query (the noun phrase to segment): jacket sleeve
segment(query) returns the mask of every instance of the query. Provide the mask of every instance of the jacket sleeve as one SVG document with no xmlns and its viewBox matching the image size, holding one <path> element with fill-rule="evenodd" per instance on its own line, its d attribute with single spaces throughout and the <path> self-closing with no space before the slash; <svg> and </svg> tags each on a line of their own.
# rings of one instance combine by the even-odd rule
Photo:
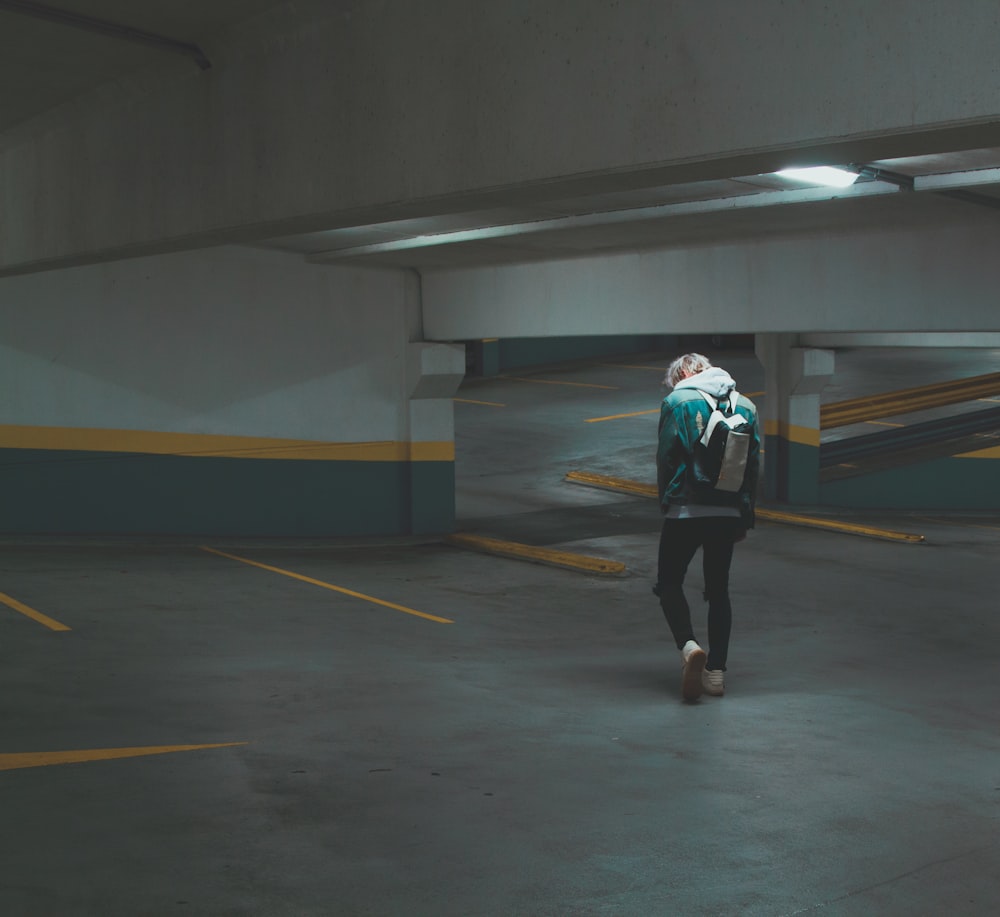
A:
<svg viewBox="0 0 1000 917">
<path fill-rule="evenodd" d="M 664 495 L 672 476 L 672 471 L 669 461 L 670 450 L 669 443 L 673 435 L 668 425 L 672 423 L 666 401 L 661 403 L 660 417 L 658 431 L 658 443 L 656 457 L 657 481 L 658 498 L 661 509 L 664 505 Z"/>
<path fill-rule="evenodd" d="M 658 493 L 661 507 L 666 505 L 666 495 L 679 489 L 675 484 L 681 484 L 687 472 L 688 457 L 693 453 L 694 443 L 691 438 L 692 434 L 684 407 L 684 402 L 668 397 L 661 405 L 657 454 L 657 473 Z"/>
</svg>

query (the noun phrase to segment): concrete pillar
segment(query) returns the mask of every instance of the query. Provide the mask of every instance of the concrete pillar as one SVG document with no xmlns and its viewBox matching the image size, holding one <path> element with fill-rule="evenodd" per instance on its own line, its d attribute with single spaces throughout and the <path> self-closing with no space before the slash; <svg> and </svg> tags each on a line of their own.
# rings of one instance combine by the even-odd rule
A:
<svg viewBox="0 0 1000 917">
<path fill-rule="evenodd" d="M 483 377 L 494 377 L 500 374 L 500 341 L 496 338 L 484 338 L 469 341 L 467 345 L 469 352 L 469 371 L 471 375 Z"/>
<path fill-rule="evenodd" d="M 819 502 L 820 414 L 820 396 L 834 372 L 834 351 L 799 347 L 797 334 L 756 334 L 755 345 L 756 354 L 764 368 L 766 393 L 763 422 L 765 459 L 764 464 L 764 493 L 770 499 L 795 504 L 806 504 Z"/>
<path fill-rule="evenodd" d="M 481 373 L 484 377 L 492 377 L 497 375 L 501 372 L 500 355 L 500 343 L 498 338 L 486 338 L 482 340 L 482 350 Z"/>
<path fill-rule="evenodd" d="M 406 383 L 408 392 L 408 425 L 409 453 L 407 489 L 409 516 L 408 530 L 414 534 L 451 532 L 454 528 L 455 515 L 454 434 L 454 413 L 453 398 L 465 374 L 465 353 L 463 345 L 414 342 L 407 345 Z"/>
</svg>

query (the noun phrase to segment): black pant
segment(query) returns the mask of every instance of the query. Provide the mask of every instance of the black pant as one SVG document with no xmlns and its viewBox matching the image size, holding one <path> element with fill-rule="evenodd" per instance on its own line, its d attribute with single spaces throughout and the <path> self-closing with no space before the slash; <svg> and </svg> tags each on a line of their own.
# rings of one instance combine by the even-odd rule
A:
<svg viewBox="0 0 1000 917">
<path fill-rule="evenodd" d="M 702 547 L 705 591 L 704 596 L 709 603 L 708 618 L 709 651 L 706 668 L 725 671 L 732 623 L 732 614 L 728 585 L 734 543 L 746 534 L 741 519 L 733 517 L 697 517 L 686 519 L 664 518 L 659 546 L 657 595 L 678 649 L 682 649 L 688 640 L 696 640 L 692 626 L 690 608 L 684 594 L 683 584 L 688 567 L 698 548 Z"/>
</svg>

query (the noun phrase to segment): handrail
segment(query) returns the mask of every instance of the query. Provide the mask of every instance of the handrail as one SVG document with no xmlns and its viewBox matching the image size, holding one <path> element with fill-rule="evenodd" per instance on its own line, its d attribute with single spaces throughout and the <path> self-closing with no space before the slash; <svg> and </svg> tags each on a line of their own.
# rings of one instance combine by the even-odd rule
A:
<svg viewBox="0 0 1000 917">
<path fill-rule="evenodd" d="M 828 429 L 885 417 L 965 402 L 986 396 L 1000 394 L 1000 373 L 992 373 L 973 377 L 856 398 L 821 406 L 820 411 L 820 429 Z"/>
</svg>

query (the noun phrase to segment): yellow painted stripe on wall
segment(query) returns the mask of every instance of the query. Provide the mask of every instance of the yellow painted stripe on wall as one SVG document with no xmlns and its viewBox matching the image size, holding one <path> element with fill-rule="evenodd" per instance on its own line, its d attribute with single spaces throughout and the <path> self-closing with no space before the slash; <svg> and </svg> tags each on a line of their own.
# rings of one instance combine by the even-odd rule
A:
<svg viewBox="0 0 1000 917">
<path fill-rule="evenodd" d="M 794 443 L 816 447 L 820 446 L 820 430 L 807 428 L 779 421 L 769 420 L 764 423 L 764 431 L 766 436 L 778 436 Z"/>
<path fill-rule="evenodd" d="M 1000 459 L 1000 446 L 996 446 L 959 454 L 955 457 L 966 458 Z"/>
<path fill-rule="evenodd" d="M 453 441 L 440 441 L 438 442 L 415 442 L 408 444 L 402 443 L 402 446 L 409 445 L 410 450 L 409 460 L 414 461 L 455 461 L 455 447 Z"/>
<path fill-rule="evenodd" d="M 0 425 L 0 448 L 79 451 L 121 452 L 206 457 L 227 457 L 232 458 L 343 461 L 454 461 L 454 443 L 450 441 L 412 443 L 392 441 L 352 442 L 334 443 L 306 440 L 114 429 Z"/>
</svg>

